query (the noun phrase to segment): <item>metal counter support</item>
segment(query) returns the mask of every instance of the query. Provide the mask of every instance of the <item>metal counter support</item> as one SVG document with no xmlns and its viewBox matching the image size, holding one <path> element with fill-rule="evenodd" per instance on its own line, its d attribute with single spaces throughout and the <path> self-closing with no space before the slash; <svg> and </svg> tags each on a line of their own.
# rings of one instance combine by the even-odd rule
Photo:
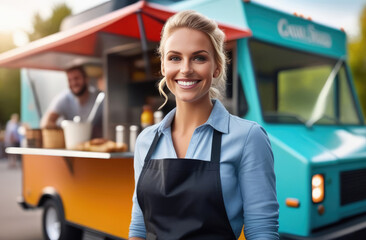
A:
<svg viewBox="0 0 366 240">
<path fill-rule="evenodd" d="M 73 174 L 74 176 L 74 165 L 73 167 L 74 162 L 74 158 L 70 157 L 64 157 L 65 162 L 72 176 Z"/>
</svg>

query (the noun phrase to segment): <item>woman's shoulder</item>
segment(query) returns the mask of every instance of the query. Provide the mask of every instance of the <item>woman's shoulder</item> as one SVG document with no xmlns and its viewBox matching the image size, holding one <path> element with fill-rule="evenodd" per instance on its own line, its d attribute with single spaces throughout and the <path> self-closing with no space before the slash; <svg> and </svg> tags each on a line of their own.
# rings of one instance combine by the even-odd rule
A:
<svg viewBox="0 0 366 240">
<path fill-rule="evenodd" d="M 136 144 L 141 145 L 149 145 L 151 144 L 160 125 L 160 123 L 150 126 L 145 128 L 141 131 L 136 140 Z"/>
<path fill-rule="evenodd" d="M 229 133 L 239 136 L 252 136 L 263 137 L 267 138 L 267 134 L 264 128 L 258 123 L 254 121 L 249 120 L 238 117 L 239 116 L 230 115 Z"/>
<path fill-rule="evenodd" d="M 260 126 L 257 122 L 245 119 L 242 118 L 234 115 L 230 114 L 230 125 L 229 123 L 230 128 L 237 128 L 239 132 L 239 130 L 249 130 L 253 127 L 257 126 L 261 127 Z"/>
</svg>

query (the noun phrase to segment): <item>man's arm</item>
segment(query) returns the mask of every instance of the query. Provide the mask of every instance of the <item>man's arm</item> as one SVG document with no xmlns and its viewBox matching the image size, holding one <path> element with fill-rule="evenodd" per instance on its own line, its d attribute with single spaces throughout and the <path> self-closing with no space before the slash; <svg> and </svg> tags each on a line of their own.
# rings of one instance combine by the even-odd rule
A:
<svg viewBox="0 0 366 240">
<path fill-rule="evenodd" d="M 61 116 L 58 113 L 54 112 L 50 111 L 52 112 L 48 112 L 42 117 L 41 122 L 40 124 L 41 128 L 55 128 L 58 126 L 56 125 L 58 118 Z"/>
</svg>

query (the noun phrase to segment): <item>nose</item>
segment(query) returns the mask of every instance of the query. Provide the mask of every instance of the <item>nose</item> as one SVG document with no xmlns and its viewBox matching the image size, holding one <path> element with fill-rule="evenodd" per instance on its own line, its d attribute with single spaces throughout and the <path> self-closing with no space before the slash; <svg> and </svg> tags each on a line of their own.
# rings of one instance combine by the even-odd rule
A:
<svg viewBox="0 0 366 240">
<path fill-rule="evenodd" d="M 190 63 L 189 59 L 185 59 L 187 60 L 182 61 L 182 63 L 180 71 L 183 75 L 188 75 L 192 73 L 193 71 L 193 67 L 192 69 L 191 62 Z"/>
</svg>

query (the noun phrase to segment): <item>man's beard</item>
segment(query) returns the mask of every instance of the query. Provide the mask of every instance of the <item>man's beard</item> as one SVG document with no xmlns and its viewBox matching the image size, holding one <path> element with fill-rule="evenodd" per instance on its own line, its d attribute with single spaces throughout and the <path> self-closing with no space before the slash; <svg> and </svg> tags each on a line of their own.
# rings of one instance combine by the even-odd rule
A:
<svg viewBox="0 0 366 240">
<path fill-rule="evenodd" d="M 73 94 L 78 97 L 82 96 L 86 91 L 87 89 L 87 84 L 84 84 L 83 88 L 81 89 L 77 92 L 72 91 Z"/>
</svg>

